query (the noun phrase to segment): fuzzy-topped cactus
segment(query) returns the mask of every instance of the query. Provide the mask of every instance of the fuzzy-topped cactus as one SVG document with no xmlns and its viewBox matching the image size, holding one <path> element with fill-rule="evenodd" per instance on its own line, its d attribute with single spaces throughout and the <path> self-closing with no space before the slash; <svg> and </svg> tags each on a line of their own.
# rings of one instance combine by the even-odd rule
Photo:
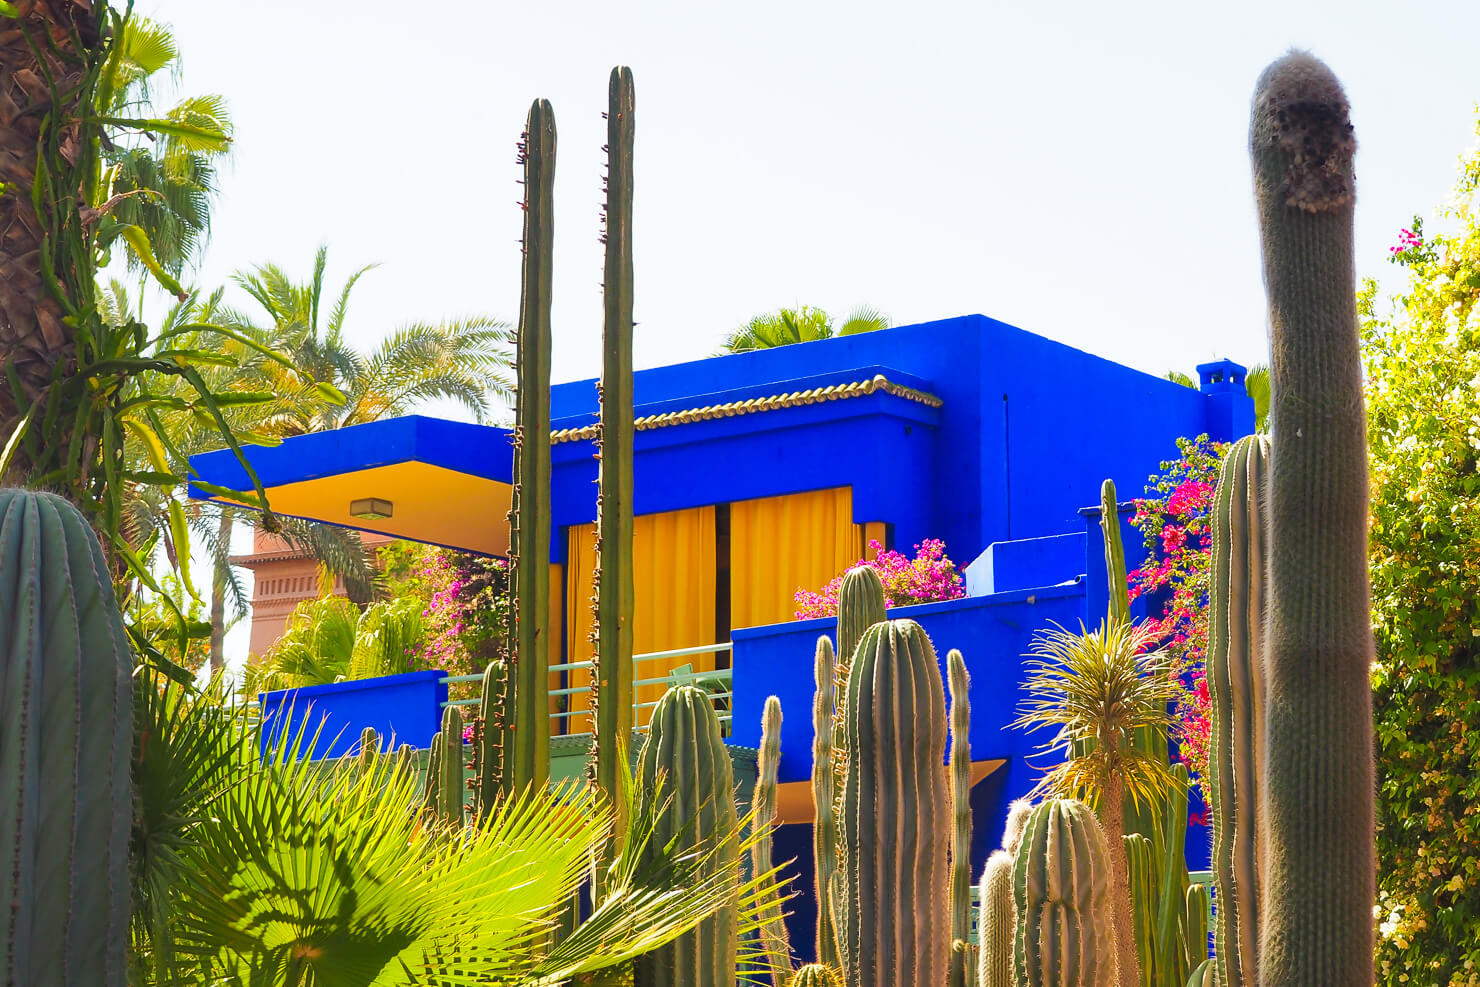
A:
<svg viewBox="0 0 1480 987">
<path fill-rule="evenodd" d="M 1267 544 L 1266 507 L 1270 443 L 1267 436 L 1249 436 L 1234 442 L 1223 462 L 1210 523 L 1212 538 L 1209 640 L 1206 666 L 1211 712 L 1208 783 L 1213 821 L 1212 867 L 1219 901 L 1215 925 L 1215 961 L 1219 983 L 1226 987 L 1243 987 L 1256 983 L 1261 884 L 1259 869 L 1264 857 L 1259 806 L 1263 772 L 1265 699 L 1264 634 Z"/>
<path fill-rule="evenodd" d="M 841 955 L 846 981 L 875 987 L 903 987 L 946 983 L 951 949 L 948 860 L 952 829 L 949 789 L 944 765 L 947 729 L 943 683 L 934 648 L 919 623 L 895 619 L 870 626 L 858 644 L 842 704 L 847 738 L 846 768 L 840 802 L 840 841 L 844 847 Z"/>
<path fill-rule="evenodd" d="M 656 826 L 646 851 L 657 854 L 667 847 L 711 846 L 721 834 L 733 833 L 738 824 L 733 794 L 734 783 L 730 756 L 722 741 L 719 721 L 708 693 L 692 685 L 670 689 L 654 708 L 647 737 L 639 759 L 636 794 L 639 805 L 658 806 Z M 733 903 L 671 943 L 637 959 L 635 978 L 636 987 L 733 987 L 736 968 L 738 913 Z M 732 843 L 726 843 L 714 866 L 740 868 L 738 847 Z"/>
<path fill-rule="evenodd" d="M 1373 656 L 1368 575 L 1367 458 L 1353 255 L 1354 141 L 1346 96 L 1332 72 L 1312 55 L 1294 52 L 1273 63 L 1258 80 L 1252 110 L 1250 141 L 1271 331 L 1271 420 L 1269 594 L 1266 628 L 1266 788 L 1262 800 L 1268 825 L 1258 981 L 1264 987 L 1359 987 L 1373 983 L 1373 908 L 1375 899 L 1374 780 L 1370 669 Z"/>
<path fill-rule="evenodd" d="M 843 987 L 843 981 L 835 969 L 823 964 L 807 964 L 800 968 L 787 983 L 787 987 Z"/>
<path fill-rule="evenodd" d="M 778 775 L 781 746 L 782 707 L 778 696 L 769 696 L 764 705 L 761 744 L 758 751 L 757 776 L 751 802 L 755 835 L 751 848 L 752 875 L 757 877 L 774 869 L 772 830 L 776 824 Z M 760 931 L 761 943 L 771 970 L 791 970 L 790 943 L 780 904 L 767 904 Z"/>
<path fill-rule="evenodd" d="M 1074 799 L 1051 799 L 1036 806 L 1029 817 L 1012 865 L 1016 925 L 1014 951 L 1015 978 L 1019 987 L 1116 987 L 1118 982 L 1114 936 L 1111 920 L 1111 886 L 1109 852 L 1104 833 L 1091 808 Z"/>
<path fill-rule="evenodd" d="M 121 987 L 126 982 L 129 911 L 129 846 L 132 800 L 130 757 L 132 749 L 132 657 L 100 544 L 81 514 L 59 496 L 0 489 L 0 784 L 0 844 L 7 859 L 0 869 L 0 901 L 5 903 L 4 933 L 0 933 L 0 984 Z"/>
<path fill-rule="evenodd" d="M 981 881 L 980 889 L 981 901 L 979 923 L 978 987 L 1013 987 L 1013 946 L 1016 921 L 1012 882 L 1013 853 L 1005 849 L 998 849 L 989 856 Z"/>
</svg>

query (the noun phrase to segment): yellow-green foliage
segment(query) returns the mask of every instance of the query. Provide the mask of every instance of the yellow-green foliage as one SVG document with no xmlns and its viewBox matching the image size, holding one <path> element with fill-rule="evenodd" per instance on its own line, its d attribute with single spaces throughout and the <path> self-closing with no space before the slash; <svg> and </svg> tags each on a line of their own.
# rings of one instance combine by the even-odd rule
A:
<svg viewBox="0 0 1480 987">
<path fill-rule="evenodd" d="M 1373 676 L 1379 771 L 1378 819 L 1379 907 L 1378 973 L 1382 984 L 1467 984 L 1480 982 L 1480 884 L 1480 815 L 1474 811 L 1477 792 L 1474 765 L 1480 757 L 1480 728 L 1473 703 L 1480 674 L 1480 414 L 1480 219 L 1475 212 L 1480 165 L 1480 150 L 1464 157 L 1455 195 L 1441 222 L 1449 232 L 1426 237 L 1418 222 L 1401 237 L 1394 258 L 1412 277 L 1390 305 L 1376 302 L 1377 287 L 1369 281 L 1360 298 L 1367 385 L 1372 502 L 1371 532 L 1373 612 L 1378 657 Z"/>
</svg>

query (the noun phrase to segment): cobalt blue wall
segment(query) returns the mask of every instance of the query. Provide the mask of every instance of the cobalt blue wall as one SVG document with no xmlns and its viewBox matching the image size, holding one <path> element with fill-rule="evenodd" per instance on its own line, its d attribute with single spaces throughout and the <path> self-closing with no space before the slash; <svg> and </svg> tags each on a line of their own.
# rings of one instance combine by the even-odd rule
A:
<svg viewBox="0 0 1480 987">
<path fill-rule="evenodd" d="M 418 749 L 427 748 L 440 726 L 442 704 L 447 700 L 447 686 L 439 681 L 447 673 L 433 670 L 264 693 L 259 696 L 262 718 L 261 741 L 264 754 L 282 735 L 284 728 L 294 731 L 306 724 L 305 741 L 318 731 L 309 756 L 314 759 L 344 755 L 356 747 L 364 727 L 374 727 L 382 738 L 382 746 L 408 744 Z"/>
</svg>

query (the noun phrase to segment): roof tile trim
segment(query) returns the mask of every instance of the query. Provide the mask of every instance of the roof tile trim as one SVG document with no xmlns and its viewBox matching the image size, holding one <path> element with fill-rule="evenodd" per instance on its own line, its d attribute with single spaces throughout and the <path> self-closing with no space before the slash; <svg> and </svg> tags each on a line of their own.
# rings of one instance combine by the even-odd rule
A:
<svg viewBox="0 0 1480 987">
<path fill-rule="evenodd" d="M 881 374 L 869 380 L 817 388 L 637 418 L 634 423 L 636 430 L 646 430 L 735 416 L 765 412 L 881 393 L 887 394 L 934 408 L 942 407 L 943 401 L 935 395 L 893 382 Z M 599 423 L 576 428 L 561 429 L 552 432 L 550 438 L 553 444 L 597 439 L 600 431 Z"/>
</svg>

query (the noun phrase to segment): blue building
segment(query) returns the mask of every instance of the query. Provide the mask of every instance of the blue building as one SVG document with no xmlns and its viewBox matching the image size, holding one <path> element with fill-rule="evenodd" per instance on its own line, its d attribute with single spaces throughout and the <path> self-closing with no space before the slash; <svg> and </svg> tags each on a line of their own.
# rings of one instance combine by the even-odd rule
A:
<svg viewBox="0 0 1480 987">
<path fill-rule="evenodd" d="M 865 554 L 870 540 L 905 551 L 926 538 L 942 538 L 952 559 L 967 565 L 967 598 L 898 610 L 924 624 L 940 654 L 959 647 L 972 676 L 975 837 L 973 868 L 998 843 L 1008 801 L 1027 792 L 1048 764 L 1028 760 L 1039 739 L 1003 727 L 1016 716 L 1023 655 L 1034 632 L 1054 622 L 1071 628 L 1104 616 L 1107 597 L 1097 505 L 1102 480 L 1135 494 L 1184 435 L 1229 440 L 1251 432 L 1254 420 L 1240 365 L 1225 361 L 1202 366 L 1197 390 L 1137 371 L 978 315 L 645 370 L 635 376 L 635 649 L 651 657 L 638 665 L 638 704 L 651 704 L 671 680 L 718 681 L 737 747 L 756 746 L 764 698 L 778 695 L 784 712 L 778 857 L 810 862 L 812 653 L 833 620 L 792 621 L 795 590 L 819 587 Z M 293 438 L 274 448 L 252 448 L 250 458 L 277 512 L 494 555 L 506 552 L 512 457 L 507 430 L 415 416 Z M 552 734 L 576 737 L 587 730 L 587 659 L 597 465 L 593 440 L 598 401 L 594 380 L 553 387 L 552 572 Z M 423 677 L 411 707 L 365 698 L 369 683 L 355 684 L 355 712 L 341 714 L 346 739 L 368 724 L 413 741 L 434 731 L 438 693 Z M 250 490 L 250 480 L 229 451 L 193 458 L 199 478 L 220 486 Z M 1137 565 L 1141 536 L 1124 525 L 1129 565 Z M 1189 840 L 1194 866 L 1207 855 L 1196 834 Z M 332 715 L 334 686 L 315 700 Z"/>
</svg>

